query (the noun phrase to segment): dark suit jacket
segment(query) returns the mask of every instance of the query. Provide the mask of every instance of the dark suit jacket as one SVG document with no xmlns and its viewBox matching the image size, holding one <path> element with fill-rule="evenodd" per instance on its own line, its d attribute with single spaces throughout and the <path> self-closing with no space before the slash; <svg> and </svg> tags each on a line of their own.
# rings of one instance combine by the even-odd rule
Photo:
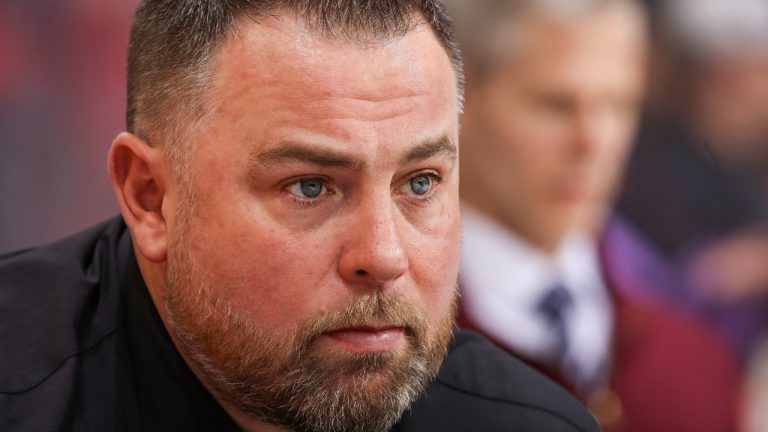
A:
<svg viewBox="0 0 768 432">
<path fill-rule="evenodd" d="M 0 256 L 0 431 L 149 431 L 220 431 L 237 430 L 234 423 L 193 374 L 175 348 L 149 296 L 132 251 L 130 236 L 121 219 L 115 219 L 71 238 L 40 248 Z M 392 430 L 401 432 L 450 431 L 597 432 L 597 425 L 581 404 L 558 386 L 472 333 L 456 331 L 447 357 L 435 381 Z"/>
</svg>

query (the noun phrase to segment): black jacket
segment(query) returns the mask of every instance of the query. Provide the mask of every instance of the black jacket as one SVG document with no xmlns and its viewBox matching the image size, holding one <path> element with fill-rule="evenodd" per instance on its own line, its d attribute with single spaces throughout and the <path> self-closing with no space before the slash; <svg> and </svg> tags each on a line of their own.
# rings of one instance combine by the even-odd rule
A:
<svg viewBox="0 0 768 432">
<path fill-rule="evenodd" d="M 119 218 L 62 241 L 44 247 L 0 256 L 0 431 L 117 431 L 121 430 L 214 431 L 237 430 L 233 422 L 192 373 L 174 347 L 152 303 L 133 254 L 129 232 Z M 392 430 L 397 431 L 532 431 L 598 431 L 598 427 L 582 406 L 558 387 L 474 334 L 456 330 L 450 350 L 437 378 Z"/>
</svg>

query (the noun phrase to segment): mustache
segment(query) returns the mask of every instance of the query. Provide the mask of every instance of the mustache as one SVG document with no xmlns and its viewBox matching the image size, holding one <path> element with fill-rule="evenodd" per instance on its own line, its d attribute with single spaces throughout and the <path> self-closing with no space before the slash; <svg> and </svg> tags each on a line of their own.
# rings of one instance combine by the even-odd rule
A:
<svg viewBox="0 0 768 432">
<path fill-rule="evenodd" d="M 424 319 L 414 306 L 396 294 L 376 292 L 375 293 L 361 297 L 334 310 L 317 315 L 309 320 L 298 332 L 300 341 L 307 346 L 324 333 L 346 328 L 362 327 L 373 324 L 381 326 L 402 328 L 408 338 L 423 339 L 427 326 Z"/>
</svg>

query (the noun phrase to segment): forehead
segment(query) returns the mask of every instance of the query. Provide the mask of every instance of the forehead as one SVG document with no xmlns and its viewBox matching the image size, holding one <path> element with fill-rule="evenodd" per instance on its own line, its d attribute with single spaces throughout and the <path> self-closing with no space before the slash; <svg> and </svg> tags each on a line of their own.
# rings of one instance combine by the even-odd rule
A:
<svg viewBox="0 0 768 432">
<path fill-rule="evenodd" d="M 638 81 L 642 75 L 646 48 L 646 32 L 642 15 L 629 5 L 615 4 L 577 16 L 559 19 L 533 13 L 525 16 L 517 22 L 519 38 L 518 52 L 515 63 L 517 70 L 523 71 L 536 69 L 538 74 L 552 80 L 559 75 L 562 80 L 568 79 L 585 84 L 596 80 L 606 85 L 611 80 Z"/>
<path fill-rule="evenodd" d="M 348 115 L 373 120 L 382 117 L 395 116 L 418 99 L 430 104 L 455 104 L 456 92 L 455 77 L 447 54 L 427 25 L 419 25 L 406 35 L 363 43 L 322 36 L 310 30 L 293 15 L 283 14 L 274 16 L 241 19 L 237 29 L 221 47 L 214 63 L 213 81 L 214 97 L 226 104 L 236 96 L 249 95 L 255 100 L 275 96 L 285 103 L 320 115 L 324 112 L 335 117 Z"/>
</svg>

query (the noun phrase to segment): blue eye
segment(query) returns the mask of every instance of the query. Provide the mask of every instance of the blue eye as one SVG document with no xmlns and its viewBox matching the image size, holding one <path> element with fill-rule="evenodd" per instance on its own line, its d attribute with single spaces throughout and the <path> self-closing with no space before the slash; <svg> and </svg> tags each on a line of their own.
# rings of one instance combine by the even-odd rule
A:
<svg viewBox="0 0 768 432">
<path fill-rule="evenodd" d="M 307 178 L 305 179 L 301 179 L 289 185 L 288 189 L 292 194 L 302 198 L 307 198 L 311 199 L 320 197 L 326 189 L 325 182 L 323 179 L 317 178 Z"/>
<path fill-rule="evenodd" d="M 312 198 L 319 196 L 322 192 L 323 188 L 323 184 L 321 180 L 317 179 L 311 179 L 307 180 L 300 180 L 299 184 L 301 192 L 307 197 Z"/>
<path fill-rule="evenodd" d="M 432 184 L 432 177 L 429 175 L 418 175 L 409 179 L 409 183 L 411 191 L 415 194 L 421 196 L 426 194 L 430 191 Z"/>
</svg>

